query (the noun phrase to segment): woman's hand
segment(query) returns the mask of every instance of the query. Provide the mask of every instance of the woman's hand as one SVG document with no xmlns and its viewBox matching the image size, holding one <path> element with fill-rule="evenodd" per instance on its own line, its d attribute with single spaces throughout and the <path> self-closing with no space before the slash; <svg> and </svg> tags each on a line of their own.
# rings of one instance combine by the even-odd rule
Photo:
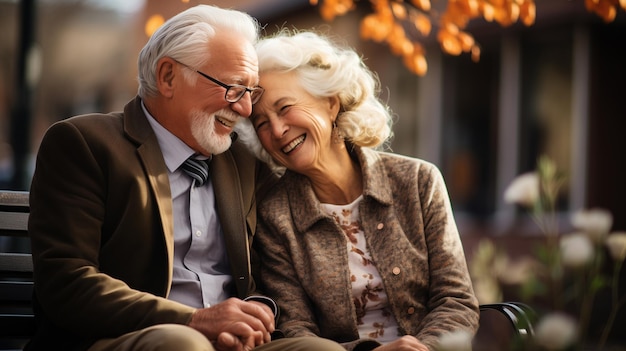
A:
<svg viewBox="0 0 626 351">
<path fill-rule="evenodd" d="M 418 339 L 413 336 L 409 335 L 405 335 L 398 339 L 384 345 L 377 347 L 372 351 L 429 351 L 428 347 L 421 343 Z"/>
</svg>

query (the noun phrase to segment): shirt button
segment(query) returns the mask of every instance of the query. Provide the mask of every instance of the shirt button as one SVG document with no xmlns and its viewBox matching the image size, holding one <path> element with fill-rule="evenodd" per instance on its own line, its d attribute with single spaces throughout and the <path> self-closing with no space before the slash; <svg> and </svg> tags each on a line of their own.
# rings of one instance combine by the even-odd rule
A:
<svg viewBox="0 0 626 351">
<path fill-rule="evenodd" d="M 195 235 L 198 237 L 202 236 L 201 235 L 201 230 L 200 232 L 199 230 L 195 232 Z"/>
<path fill-rule="evenodd" d="M 384 224 L 382 223 L 378 223 L 377 228 L 379 230 L 383 229 L 384 228 Z"/>
<path fill-rule="evenodd" d="M 415 313 L 415 308 L 413 307 L 409 307 L 407 311 L 408 314 L 411 315 Z"/>
<path fill-rule="evenodd" d="M 205 308 L 207 308 L 211 307 L 211 304 L 210 303 L 206 303 L 205 306 Z"/>
<path fill-rule="evenodd" d="M 399 275 L 401 271 L 399 267 L 394 267 L 392 271 L 393 274 L 395 275 Z"/>
</svg>

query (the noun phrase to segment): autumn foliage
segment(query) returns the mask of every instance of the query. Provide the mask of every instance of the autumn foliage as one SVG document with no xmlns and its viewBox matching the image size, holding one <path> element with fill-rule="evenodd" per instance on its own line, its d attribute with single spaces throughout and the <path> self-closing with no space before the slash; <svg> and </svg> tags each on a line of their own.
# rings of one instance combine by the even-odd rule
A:
<svg viewBox="0 0 626 351">
<path fill-rule="evenodd" d="M 362 18 L 360 24 L 360 34 L 361 38 L 387 44 L 394 55 L 400 56 L 408 69 L 421 76 L 427 72 L 427 63 L 424 49 L 418 37 L 429 37 L 433 27 L 437 28 L 436 37 L 443 51 L 451 55 L 470 54 L 473 60 L 478 61 L 480 57 L 480 48 L 471 34 L 465 30 L 469 22 L 474 19 L 481 18 L 489 22 L 495 22 L 503 26 L 509 26 L 519 21 L 528 27 L 535 22 L 536 11 L 535 0 L 448 0 L 443 11 L 439 13 L 431 8 L 431 0 L 369 0 L 373 11 Z M 343 15 L 356 8 L 355 0 L 310 0 L 311 4 L 319 7 L 322 18 L 327 21 L 332 21 L 335 17 Z M 584 0 L 587 10 L 598 15 L 606 22 L 613 21 L 619 8 L 626 10 L 626 0 Z"/>
</svg>

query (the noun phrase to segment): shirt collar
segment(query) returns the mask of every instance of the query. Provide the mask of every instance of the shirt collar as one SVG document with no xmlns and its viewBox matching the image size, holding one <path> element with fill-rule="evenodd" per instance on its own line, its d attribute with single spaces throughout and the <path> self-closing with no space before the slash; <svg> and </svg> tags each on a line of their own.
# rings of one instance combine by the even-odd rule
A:
<svg viewBox="0 0 626 351">
<path fill-rule="evenodd" d="M 165 163 L 169 171 L 172 173 L 177 170 L 184 161 L 195 153 L 195 151 L 164 127 L 150 114 L 142 101 L 141 104 L 142 108 L 147 119 L 155 133 L 164 158 Z"/>
</svg>

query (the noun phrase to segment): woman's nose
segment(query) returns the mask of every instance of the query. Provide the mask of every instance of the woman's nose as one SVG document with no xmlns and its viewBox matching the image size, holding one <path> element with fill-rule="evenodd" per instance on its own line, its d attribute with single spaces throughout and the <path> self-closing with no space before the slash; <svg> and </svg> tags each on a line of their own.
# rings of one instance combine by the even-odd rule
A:
<svg viewBox="0 0 626 351">
<path fill-rule="evenodd" d="M 277 118 L 273 120 L 275 121 L 271 121 L 271 125 L 272 135 L 276 138 L 281 138 L 288 130 L 288 126 L 279 118 Z"/>
</svg>

